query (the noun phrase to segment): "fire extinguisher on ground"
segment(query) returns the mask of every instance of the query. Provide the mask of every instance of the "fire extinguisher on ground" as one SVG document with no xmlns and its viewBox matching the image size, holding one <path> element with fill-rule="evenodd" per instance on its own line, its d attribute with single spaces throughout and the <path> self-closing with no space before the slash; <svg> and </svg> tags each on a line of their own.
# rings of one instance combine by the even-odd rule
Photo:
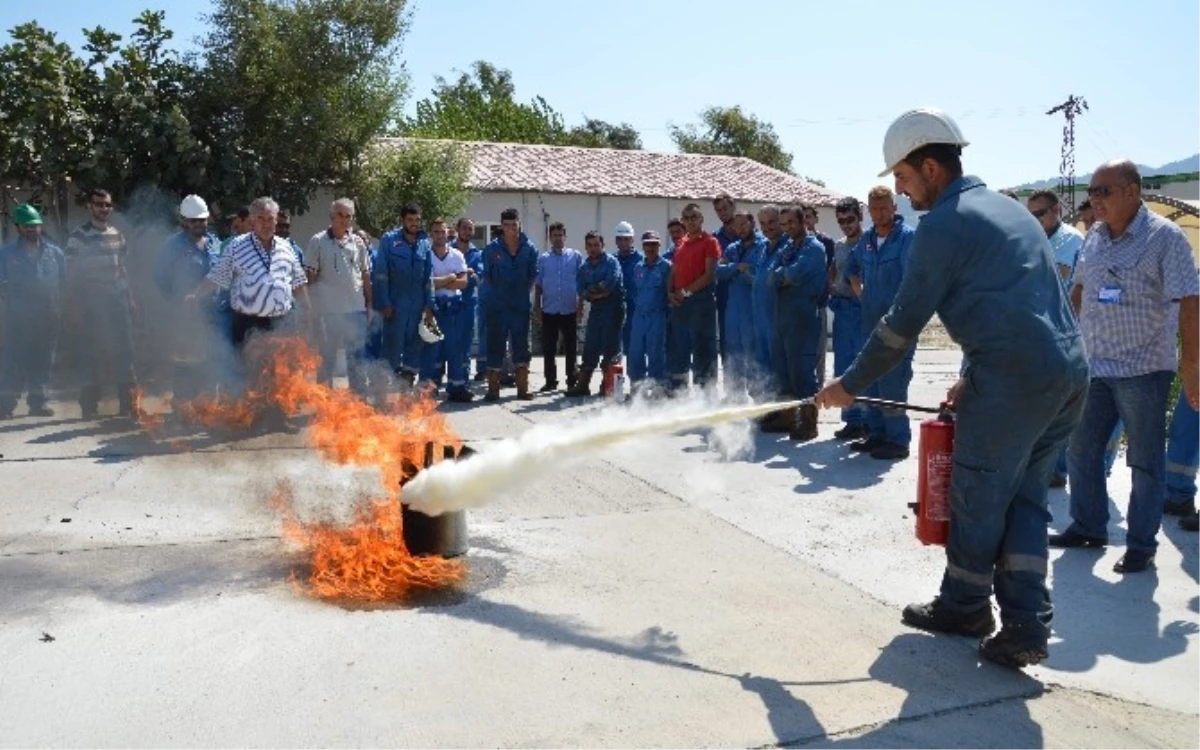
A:
<svg viewBox="0 0 1200 750">
<path fill-rule="evenodd" d="M 942 403 L 937 416 L 920 424 L 917 501 L 913 506 L 916 518 L 915 524 L 916 536 L 925 545 L 945 545 L 948 538 L 951 512 L 950 503 L 950 489 L 954 458 L 954 417 L 950 404 Z"/>
</svg>

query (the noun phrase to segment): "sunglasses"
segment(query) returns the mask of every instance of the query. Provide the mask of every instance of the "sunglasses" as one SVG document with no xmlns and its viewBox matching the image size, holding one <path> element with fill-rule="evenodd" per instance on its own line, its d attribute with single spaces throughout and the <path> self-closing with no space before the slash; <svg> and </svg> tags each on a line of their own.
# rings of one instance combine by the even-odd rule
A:
<svg viewBox="0 0 1200 750">
<path fill-rule="evenodd" d="M 1109 198 L 1118 187 L 1119 186 L 1101 185 L 1100 186 L 1090 187 L 1087 190 L 1087 195 L 1091 198 Z"/>
<path fill-rule="evenodd" d="M 837 217 L 837 223 L 841 226 L 847 226 L 854 223 L 859 220 L 854 217 Z"/>
<path fill-rule="evenodd" d="M 1050 211 L 1049 207 L 1036 210 L 1031 210 L 1030 212 L 1035 218 L 1040 219 L 1046 215 Z"/>
</svg>

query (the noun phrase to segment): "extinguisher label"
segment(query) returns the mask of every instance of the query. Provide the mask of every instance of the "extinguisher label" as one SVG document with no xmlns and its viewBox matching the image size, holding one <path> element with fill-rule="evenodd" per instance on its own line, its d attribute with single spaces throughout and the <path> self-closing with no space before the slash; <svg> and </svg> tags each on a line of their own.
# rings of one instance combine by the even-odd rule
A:
<svg viewBox="0 0 1200 750">
<path fill-rule="evenodd" d="M 927 518 L 931 521 L 950 521 L 949 497 L 954 458 L 952 453 L 932 453 L 927 458 L 927 478 L 928 482 L 927 505 Z"/>
</svg>

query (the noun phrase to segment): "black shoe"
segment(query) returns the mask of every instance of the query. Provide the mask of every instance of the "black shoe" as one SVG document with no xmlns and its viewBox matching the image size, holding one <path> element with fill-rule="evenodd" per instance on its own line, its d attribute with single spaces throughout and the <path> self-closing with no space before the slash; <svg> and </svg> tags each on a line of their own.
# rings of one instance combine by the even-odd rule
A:
<svg viewBox="0 0 1200 750">
<path fill-rule="evenodd" d="M 897 460 L 909 458 L 910 453 L 909 448 L 895 443 L 887 442 L 869 453 L 873 459 L 884 460 Z"/>
<path fill-rule="evenodd" d="M 865 426 L 859 425 L 847 425 L 834 433 L 835 438 L 841 440 L 855 440 L 864 439 L 869 437 L 869 431 Z"/>
<path fill-rule="evenodd" d="M 941 599 L 935 599 L 927 604 L 910 604 L 903 609 L 902 621 L 906 624 L 923 630 L 979 637 L 986 636 L 995 630 L 995 621 L 989 606 L 972 613 L 961 613 L 951 611 L 941 604 Z"/>
<path fill-rule="evenodd" d="M 98 416 L 98 407 L 94 405 L 81 405 L 81 418 L 84 420 L 95 420 Z"/>
<path fill-rule="evenodd" d="M 475 375 L 473 379 L 476 382 L 484 382 L 486 379 L 486 370 L 479 370 Z"/>
<path fill-rule="evenodd" d="M 54 410 L 44 405 L 40 405 L 35 407 L 30 407 L 28 411 L 28 415 L 34 417 L 51 417 L 55 415 Z"/>
<path fill-rule="evenodd" d="M 1045 635 L 1032 633 L 1029 628 L 1005 624 L 996 636 L 984 639 L 979 648 L 980 657 L 988 661 L 1013 669 L 1019 669 L 1037 664 L 1047 658 L 1047 640 Z"/>
<path fill-rule="evenodd" d="M 1050 488 L 1065 488 L 1067 485 L 1067 475 L 1056 474 L 1051 479 L 1049 485 Z"/>
<path fill-rule="evenodd" d="M 548 381 L 539 389 L 538 393 L 549 393 L 557 390 L 558 386 L 558 381 Z"/>
<path fill-rule="evenodd" d="M 1113 570 L 1118 573 L 1132 573 L 1141 572 L 1150 567 L 1154 567 L 1155 561 L 1155 554 L 1136 550 L 1128 550 L 1116 564 L 1115 563 Z"/>
<path fill-rule="evenodd" d="M 1072 548 L 1081 547 L 1102 549 L 1107 546 L 1107 539 L 1089 537 L 1069 530 L 1060 534 L 1050 534 L 1048 540 L 1048 546 L 1058 548 Z"/>
<path fill-rule="evenodd" d="M 1200 530 L 1200 514 L 1193 512 L 1193 513 L 1179 520 L 1179 525 L 1182 529 L 1195 532 Z"/>
<path fill-rule="evenodd" d="M 860 452 L 865 452 L 869 453 L 887 444 L 887 439 L 876 436 L 870 436 L 865 439 L 850 443 L 849 447 L 851 451 Z"/>
<path fill-rule="evenodd" d="M 474 394 L 465 388 L 457 388 L 449 391 L 447 398 L 448 401 L 458 403 L 469 403 L 475 398 Z"/>
<path fill-rule="evenodd" d="M 1164 514 L 1173 516 L 1184 517 L 1197 513 L 1194 498 L 1176 502 L 1167 501 L 1164 505 Z"/>
</svg>

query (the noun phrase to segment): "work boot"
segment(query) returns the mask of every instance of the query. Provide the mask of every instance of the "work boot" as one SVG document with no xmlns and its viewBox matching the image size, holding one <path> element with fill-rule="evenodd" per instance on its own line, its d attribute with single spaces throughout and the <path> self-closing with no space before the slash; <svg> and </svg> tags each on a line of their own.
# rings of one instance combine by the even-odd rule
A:
<svg viewBox="0 0 1200 750">
<path fill-rule="evenodd" d="M 869 437 L 869 430 L 863 425 L 847 425 L 833 433 L 834 437 L 839 440 L 857 440 Z"/>
<path fill-rule="evenodd" d="M 818 437 L 818 415 L 816 406 L 811 404 L 804 404 L 797 408 L 797 418 L 793 423 L 792 429 L 788 435 L 792 439 L 801 442 L 811 441 Z"/>
<path fill-rule="evenodd" d="M 416 377 L 416 373 L 412 371 L 402 371 L 399 375 L 402 390 L 409 392 L 413 391 L 415 389 Z"/>
<path fill-rule="evenodd" d="M 926 604 L 910 604 L 903 609 L 902 621 L 910 626 L 929 631 L 980 637 L 990 634 L 996 628 L 990 605 L 971 613 L 961 613 L 952 611 L 942 604 L 939 597 Z"/>
<path fill-rule="evenodd" d="M 533 400 L 534 396 L 529 391 L 529 370 L 528 366 L 521 366 L 516 368 L 515 373 L 515 378 L 517 389 L 517 399 L 525 401 Z"/>
<path fill-rule="evenodd" d="M 569 397 L 585 397 L 590 396 L 590 382 L 593 372 L 592 370 L 585 369 L 580 371 L 575 383 L 565 394 Z"/>
<path fill-rule="evenodd" d="M 1196 512 L 1196 508 L 1194 498 L 1187 498 L 1180 501 L 1165 501 L 1163 512 L 1166 515 L 1185 517 Z"/>
<path fill-rule="evenodd" d="M 1182 529 L 1193 532 L 1200 531 L 1200 514 L 1195 512 L 1179 520 L 1179 525 Z"/>
<path fill-rule="evenodd" d="M 486 374 L 487 384 L 487 389 L 484 400 L 490 402 L 494 402 L 499 400 L 500 383 L 501 375 L 499 371 L 488 370 Z"/>
<path fill-rule="evenodd" d="M 464 386 L 451 387 L 448 392 L 447 400 L 451 402 L 460 403 L 470 403 L 473 399 L 475 395 Z"/>
<path fill-rule="evenodd" d="M 28 412 L 28 416 L 35 417 L 51 417 L 55 414 L 54 410 L 48 407 L 44 404 L 39 404 L 34 406 L 30 406 Z"/>
<path fill-rule="evenodd" d="M 1038 664 L 1047 658 L 1047 638 L 1042 628 L 1023 625 L 1005 624 L 996 636 L 984 639 L 979 648 L 980 657 L 988 661 L 1010 668 L 1017 669 Z"/>
<path fill-rule="evenodd" d="M 879 436 L 868 436 L 866 439 L 853 442 L 849 445 L 850 450 L 856 452 L 863 452 L 870 453 L 887 444 L 886 438 Z"/>
<path fill-rule="evenodd" d="M 120 385 L 118 389 L 119 407 L 118 416 L 126 418 L 137 417 L 139 408 L 140 392 L 135 384 L 124 383 Z"/>
<path fill-rule="evenodd" d="M 882 445 L 869 453 L 873 459 L 884 460 L 896 460 L 908 458 L 910 454 L 909 447 L 891 442 L 886 442 Z"/>
</svg>

